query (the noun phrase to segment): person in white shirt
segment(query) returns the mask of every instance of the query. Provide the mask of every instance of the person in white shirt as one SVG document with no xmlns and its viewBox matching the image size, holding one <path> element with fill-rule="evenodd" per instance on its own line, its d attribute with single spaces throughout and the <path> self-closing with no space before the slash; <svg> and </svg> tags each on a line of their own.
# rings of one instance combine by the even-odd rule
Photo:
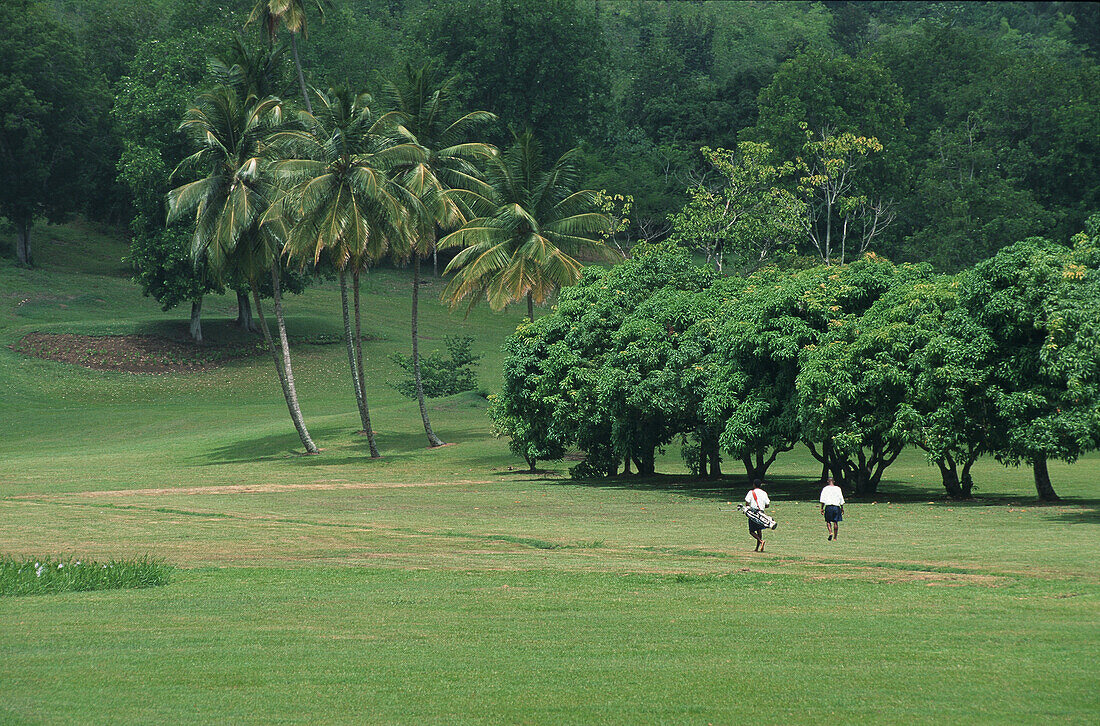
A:
<svg viewBox="0 0 1100 726">
<path fill-rule="evenodd" d="M 824 517 L 828 533 L 828 540 L 832 541 L 838 539 L 839 524 L 842 519 L 844 500 L 841 488 L 835 484 L 834 478 L 829 476 L 826 485 L 822 490 L 819 499 L 821 511 Z"/>
<path fill-rule="evenodd" d="M 745 495 L 745 503 L 748 508 L 762 511 L 770 505 L 770 500 L 767 494 L 761 487 L 761 482 L 758 478 L 753 481 L 753 488 Z M 751 518 L 749 520 L 749 534 L 757 540 L 755 551 L 760 552 L 764 551 L 765 542 L 763 538 L 763 528 Z"/>
</svg>

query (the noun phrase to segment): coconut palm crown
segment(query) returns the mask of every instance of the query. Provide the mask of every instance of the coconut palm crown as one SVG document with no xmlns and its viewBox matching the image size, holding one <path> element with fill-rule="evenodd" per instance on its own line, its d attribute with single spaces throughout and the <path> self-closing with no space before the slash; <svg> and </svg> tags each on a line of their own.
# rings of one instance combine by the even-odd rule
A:
<svg viewBox="0 0 1100 726">
<path fill-rule="evenodd" d="M 351 265 L 357 269 L 382 258 L 391 242 L 403 237 L 408 220 L 408 206 L 414 202 L 409 192 L 391 180 L 390 173 L 396 166 L 417 164 L 425 158 L 420 146 L 385 133 L 387 122 L 374 116 L 370 107 L 370 95 L 356 95 L 341 87 L 324 92 L 315 90 L 316 113 L 300 112 L 298 118 L 301 129 L 280 131 L 272 136 L 272 144 L 282 157 L 272 164 L 273 174 L 287 189 L 268 217 L 282 216 L 288 223 L 287 251 L 292 257 L 310 258 L 316 263 L 326 250 L 338 270 Z"/>
<path fill-rule="evenodd" d="M 396 256 L 411 258 L 413 271 L 411 324 L 414 385 L 429 446 L 436 447 L 444 444 L 432 428 L 425 400 L 420 363 L 418 327 L 418 309 L 421 257 L 431 253 L 435 270 L 437 230 L 457 228 L 468 219 L 464 206 L 447 193 L 450 189 L 461 188 L 483 195 L 492 191 L 480 177 L 475 163 L 497 155 L 497 149 L 489 144 L 467 141 L 478 126 L 495 121 L 497 116 L 484 111 L 474 111 L 454 118 L 452 92 L 454 78 L 439 82 L 430 64 L 414 69 L 411 64 L 406 64 L 403 75 L 385 85 L 385 93 L 394 110 L 387 116 L 393 121 L 395 133 L 415 144 L 424 151 L 424 159 L 397 169 L 396 179 L 410 194 L 412 202 L 409 206 L 410 222 L 405 239 Z"/>
<path fill-rule="evenodd" d="M 219 86 L 199 95 L 194 105 L 187 110 L 180 129 L 192 138 L 199 150 L 179 163 L 172 176 L 198 171 L 202 177 L 174 189 L 168 194 L 169 224 L 195 212 L 195 230 L 192 240 L 192 258 L 207 262 L 212 273 L 220 280 L 232 263 L 253 281 L 269 269 L 278 255 L 278 235 L 261 233 L 259 222 L 276 192 L 265 172 L 268 161 L 264 155 L 264 143 L 273 128 L 282 122 L 283 108 L 281 101 L 273 96 L 259 101 L 228 86 Z"/>
<path fill-rule="evenodd" d="M 469 300 L 469 310 L 484 296 L 495 311 L 527 297 L 529 315 L 533 320 L 533 302 L 542 303 L 556 290 L 578 282 L 583 268 L 577 257 L 609 261 L 618 255 L 602 242 L 601 233 L 610 229 L 610 219 L 597 208 L 594 190 L 573 191 L 577 177 L 574 161 L 577 149 L 565 153 L 550 167 L 544 170 L 539 146 L 530 131 L 518 134 L 513 131 L 514 143 L 506 152 L 486 163 L 487 194 L 457 189 L 450 193 L 479 215 L 439 241 L 440 247 L 463 247 L 444 270 L 455 273 L 442 294 L 454 308 L 463 300 Z"/>
<path fill-rule="evenodd" d="M 495 147 L 486 143 L 468 141 L 478 127 L 496 121 L 496 115 L 486 111 L 474 111 L 456 117 L 452 114 L 454 78 L 439 80 L 431 63 L 417 68 L 406 62 L 403 74 L 395 81 L 386 81 L 383 96 L 393 109 L 387 116 L 398 135 L 422 147 L 424 159 L 399 169 L 398 181 L 415 196 L 418 202 L 419 224 L 407 246 L 409 254 L 424 256 L 435 248 L 437 227 L 454 229 L 466 221 L 467 215 L 458 200 L 446 194 L 448 189 L 466 189 L 485 196 L 492 191 L 481 178 L 476 164 L 494 157 L 498 153 Z"/>
</svg>

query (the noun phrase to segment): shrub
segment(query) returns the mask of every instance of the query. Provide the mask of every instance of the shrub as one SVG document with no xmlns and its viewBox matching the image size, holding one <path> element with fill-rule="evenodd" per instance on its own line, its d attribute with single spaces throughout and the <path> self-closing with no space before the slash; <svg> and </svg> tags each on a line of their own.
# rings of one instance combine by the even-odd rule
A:
<svg viewBox="0 0 1100 726">
<path fill-rule="evenodd" d="M 0 596 L 11 595 L 30 595 L 112 589 L 135 589 L 153 587 L 167 584 L 172 567 L 161 562 L 147 558 L 131 560 L 111 560 L 105 563 L 84 559 L 71 558 L 63 560 L 46 557 L 18 560 L 10 556 L 2 556 L 0 560 Z"/>
<path fill-rule="evenodd" d="M 470 390 L 476 390 L 478 385 L 473 367 L 482 356 L 471 353 L 470 348 L 474 338 L 467 336 L 446 336 L 447 355 L 437 351 L 420 357 L 421 378 L 425 396 L 431 398 L 443 397 Z M 394 354 L 390 357 L 408 374 L 407 378 L 393 385 L 401 394 L 409 398 L 416 398 L 415 381 L 413 377 L 413 357 L 409 355 Z"/>
</svg>

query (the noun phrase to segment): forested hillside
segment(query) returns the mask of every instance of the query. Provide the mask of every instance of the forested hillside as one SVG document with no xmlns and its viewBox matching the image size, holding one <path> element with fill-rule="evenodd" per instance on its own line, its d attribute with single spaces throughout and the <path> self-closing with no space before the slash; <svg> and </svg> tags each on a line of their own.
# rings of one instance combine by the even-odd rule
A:
<svg viewBox="0 0 1100 726">
<path fill-rule="evenodd" d="M 699 149 L 735 149 L 743 142 L 766 143 L 774 166 L 806 157 L 806 135 L 850 133 L 882 144 L 865 161 L 855 191 L 888 213 L 871 247 L 896 261 L 927 260 L 951 272 L 985 258 L 1008 243 L 1035 234 L 1066 240 L 1100 204 L 1100 70 L 1100 11 L 1095 3 L 811 2 L 649 2 L 626 0 L 328 0 L 304 5 L 313 18 L 297 44 L 268 58 L 277 83 L 263 92 L 298 96 L 291 51 L 299 52 L 307 83 L 322 89 L 336 83 L 376 93 L 405 66 L 433 62 L 440 76 L 455 76 L 458 108 L 490 110 L 500 118 L 485 139 L 506 146 L 509 129 L 531 129 L 553 156 L 579 143 L 584 186 L 634 198 L 624 238 L 693 237 L 671 219 L 697 191 L 721 186 L 722 174 Z M 50 254 L 30 241 L 30 223 L 82 214 L 98 222 L 129 225 L 135 237 L 134 263 L 155 258 L 161 271 L 146 272 L 144 284 L 169 303 L 187 300 L 195 291 L 156 289 L 174 283 L 162 270 L 187 260 L 168 260 L 162 212 L 170 172 L 189 150 L 177 128 L 186 106 L 217 79 L 208 60 L 264 47 L 260 22 L 245 28 L 253 0 L 7 0 L 0 9 L 7 36 L 0 46 L 0 205 L 5 239 L 17 243 L 21 259 Z M 275 34 L 276 48 L 288 45 L 289 33 Z"/>
</svg>

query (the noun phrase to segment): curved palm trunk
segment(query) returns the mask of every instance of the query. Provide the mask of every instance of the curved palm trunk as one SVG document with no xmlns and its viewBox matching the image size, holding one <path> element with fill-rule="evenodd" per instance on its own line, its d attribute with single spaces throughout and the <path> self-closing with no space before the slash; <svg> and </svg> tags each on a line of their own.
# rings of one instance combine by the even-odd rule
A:
<svg viewBox="0 0 1100 726">
<path fill-rule="evenodd" d="M 379 458 L 380 454 L 376 444 L 375 435 L 371 424 L 368 407 L 365 395 L 365 384 L 363 368 L 360 303 L 359 269 L 354 269 L 353 277 L 354 320 L 355 324 L 354 337 L 357 370 L 356 372 L 359 388 L 363 395 L 363 409 L 364 431 L 367 436 L 371 458 Z"/>
<path fill-rule="evenodd" d="M 533 304 L 533 300 L 531 292 L 528 292 L 527 297 L 527 302 L 529 319 L 532 323 L 534 319 Z"/>
<path fill-rule="evenodd" d="M 365 397 L 360 384 L 359 370 L 356 359 L 355 352 L 354 336 L 349 309 L 345 270 L 340 270 L 339 277 L 341 296 L 342 310 L 348 359 L 353 385 L 353 389 L 361 419 L 362 431 L 366 432 L 369 428 L 369 416 L 366 407 Z"/>
<path fill-rule="evenodd" d="M 418 295 L 420 279 L 420 261 L 419 256 L 414 249 L 413 258 L 413 279 L 412 302 L 412 347 L 414 379 L 416 392 L 422 419 L 429 445 L 431 448 L 441 446 L 445 443 L 434 433 L 428 416 L 422 382 L 418 346 Z"/>
<path fill-rule="evenodd" d="M 273 266 L 274 298 L 278 325 L 280 332 L 280 342 L 283 356 L 280 361 L 279 348 L 275 347 L 262 307 L 257 286 L 254 282 L 251 286 L 254 304 L 264 338 L 272 355 L 291 417 L 300 438 L 308 453 L 313 454 L 319 453 L 306 428 L 302 417 L 290 371 L 289 348 L 286 338 L 284 321 L 282 316 L 278 273 Z"/>
<path fill-rule="evenodd" d="M 291 33 L 291 43 L 292 53 L 301 90 L 307 111 L 312 115 L 313 111 L 309 97 L 299 56 L 297 40 L 297 33 Z"/>
</svg>

